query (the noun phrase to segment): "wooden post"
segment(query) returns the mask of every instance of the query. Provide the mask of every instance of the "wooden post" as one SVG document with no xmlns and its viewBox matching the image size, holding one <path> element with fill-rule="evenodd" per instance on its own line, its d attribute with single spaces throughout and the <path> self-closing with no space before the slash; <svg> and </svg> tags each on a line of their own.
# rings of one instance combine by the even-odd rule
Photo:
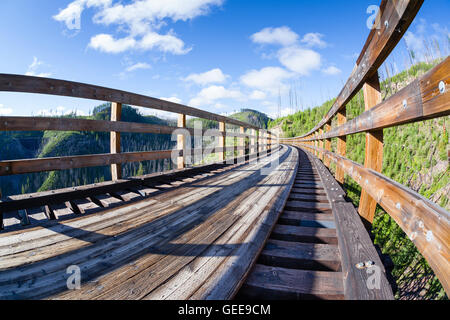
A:
<svg viewBox="0 0 450 320">
<path fill-rule="evenodd" d="M 381 172 L 382 168 L 383 152 L 383 130 L 379 130 L 366 133 L 365 163 L 365 167 Z M 372 108 L 381 102 L 381 93 L 378 73 L 375 73 L 365 84 L 363 88 L 365 104 L 365 109 L 366 111 Z M 366 221 L 368 223 L 372 224 L 377 203 L 373 198 L 372 199 L 366 191 L 363 182 L 361 197 L 358 212 Z"/>
<path fill-rule="evenodd" d="M 256 131 L 257 130 L 253 129 L 251 131 L 252 138 L 251 136 L 250 143 L 251 145 L 250 150 L 251 148 L 250 153 L 253 154 L 257 152 L 256 137 Z"/>
<path fill-rule="evenodd" d="M 325 139 L 325 148 L 326 150 L 331 152 L 331 139 Z M 324 158 L 324 164 L 328 167 L 330 167 L 331 160 L 329 156 L 325 155 Z M 331 129 L 331 122 L 325 125 L 325 132 L 328 133 Z"/>
<path fill-rule="evenodd" d="M 186 148 L 186 139 L 185 135 L 178 135 L 177 138 L 177 149 L 179 150 L 183 150 L 183 155 L 178 157 L 177 166 L 178 169 L 184 169 L 185 167 L 185 156 L 184 152 Z M 179 114 L 178 119 L 178 127 L 181 128 L 186 128 L 186 115 L 183 114 Z"/>
<path fill-rule="evenodd" d="M 337 153 L 345 158 L 346 154 L 346 136 L 342 137 L 338 137 L 337 144 Z M 344 184 L 345 178 L 345 173 L 342 167 L 338 166 L 336 168 L 336 179 L 339 183 Z M 346 106 L 344 109 L 338 112 L 338 126 L 344 125 L 345 124 L 347 120 L 346 115 Z"/>
<path fill-rule="evenodd" d="M 242 149 L 238 151 L 239 157 L 241 157 L 245 156 L 245 139 L 244 137 L 240 137 L 238 141 L 239 141 L 238 146 Z M 241 126 L 240 129 L 240 134 L 245 134 L 245 128 Z"/>
<path fill-rule="evenodd" d="M 258 152 L 262 152 L 262 135 L 261 130 L 258 130 Z"/>
<path fill-rule="evenodd" d="M 319 140 L 319 148 L 324 149 L 324 140 Z M 319 152 L 319 159 L 324 160 L 323 155 L 324 155 L 323 152 Z M 323 129 L 321 129 L 323 128 L 319 129 L 319 135 L 322 135 L 323 133 Z"/>
<path fill-rule="evenodd" d="M 314 146 L 318 148 L 319 148 L 319 140 L 316 140 L 314 142 Z M 320 155 L 319 151 L 316 150 L 315 153 L 316 157 L 319 157 Z M 319 135 L 317 131 L 315 133 L 315 138 L 317 139 L 318 135 Z"/>
<path fill-rule="evenodd" d="M 121 139 L 120 132 L 110 132 L 110 154 L 116 154 L 121 153 Z M 121 119 L 122 108 L 122 104 L 113 102 L 111 105 L 111 121 L 120 121 Z M 122 178 L 122 168 L 121 164 L 111 164 L 111 171 L 112 181 L 116 181 Z"/>
<path fill-rule="evenodd" d="M 226 126 L 225 122 L 219 122 L 219 130 L 221 134 L 221 135 L 219 138 L 219 148 L 221 148 L 221 152 L 219 152 L 219 161 L 225 161 L 226 155 L 226 148 L 225 150 L 226 144 Z"/>
</svg>

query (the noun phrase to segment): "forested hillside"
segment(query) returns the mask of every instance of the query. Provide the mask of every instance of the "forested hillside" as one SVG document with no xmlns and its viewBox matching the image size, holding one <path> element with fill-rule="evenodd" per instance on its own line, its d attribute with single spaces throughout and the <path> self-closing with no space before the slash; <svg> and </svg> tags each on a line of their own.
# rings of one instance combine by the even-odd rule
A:
<svg viewBox="0 0 450 320">
<path fill-rule="evenodd" d="M 431 120 L 405 125 L 384 130 L 384 156 L 382 173 L 388 177 L 412 189 L 450 211 L 450 175 L 447 154 L 449 143 L 450 117 L 444 117 Z M 382 252 L 391 258 L 393 265 L 392 274 L 396 282 L 396 299 L 446 299 L 445 293 L 441 285 L 424 259 L 406 235 L 382 208 L 378 206 L 372 232 L 375 243 L 381 248 Z M 280 126 L 286 137 L 300 136 L 311 130 L 323 117 L 330 108 L 334 101 L 328 101 L 321 106 L 270 122 L 269 128 Z M 387 98 L 436 65 L 438 61 L 431 63 L 420 63 L 415 65 L 410 69 L 381 82 L 383 100 Z M 357 134 L 347 137 L 347 157 L 361 164 L 364 162 L 365 144 L 365 134 Z M 351 120 L 361 114 L 364 110 L 364 98 L 361 91 L 347 106 L 347 119 Z M 345 187 L 349 197 L 358 206 L 361 189 L 357 183 L 346 176 Z M 332 139 L 332 151 L 336 153 L 337 139 Z"/>
<path fill-rule="evenodd" d="M 273 121 L 267 115 L 261 112 L 255 110 L 249 109 L 243 109 L 239 112 L 233 114 L 228 117 L 244 122 L 245 122 L 258 127 L 266 129 L 270 121 Z M 218 123 L 214 121 L 196 118 L 192 118 L 187 121 L 187 126 L 193 128 L 195 121 L 201 121 L 203 129 L 218 129 Z M 233 126 L 234 128 L 237 126 Z"/>
<path fill-rule="evenodd" d="M 6 160 L 57 157 L 73 155 L 101 154 L 110 152 L 110 132 L 66 132 L 46 131 L 44 132 L 0 132 L 0 144 L 2 148 L 0 155 L 0 160 Z M 0 188 L 3 196 L 50 190 L 111 180 L 110 166 L 102 166 L 41 173 L 0 177 Z M 122 152 L 162 150 L 169 150 L 174 148 L 176 144 L 169 135 L 149 134 L 121 133 Z M 168 160 L 147 161 L 138 163 L 130 163 L 123 165 L 123 176 L 127 177 L 164 171 L 171 169 L 172 163 Z M 165 120 L 152 116 L 144 116 L 136 109 L 129 106 L 124 106 L 122 112 L 122 121 L 175 126 L 177 121 Z M 266 128 L 270 119 L 265 114 L 252 110 L 245 109 L 229 117 Z M 94 108 L 92 116 L 81 118 L 99 120 L 110 120 L 110 104 L 104 104 Z M 204 129 L 219 127 L 216 121 L 201 120 Z M 205 138 L 204 147 L 214 142 L 214 140 Z M 195 119 L 189 119 L 187 126 L 193 128 Z M 214 155 L 203 160 L 206 161 L 215 161 Z M 69 115 L 65 117 L 75 117 L 75 115 Z"/>
<path fill-rule="evenodd" d="M 45 132 L 0 132 L 0 140 L 2 147 L 2 151 L 0 155 L 0 160 L 56 157 L 74 155 L 110 153 L 110 132 L 67 132 L 47 131 Z M 4 196 L 63 188 L 99 182 L 111 179 L 110 167 L 106 166 L 101 167 L 85 168 L 13 176 L 9 177 L 0 177 L 0 188 Z M 122 133 L 122 152 L 161 150 L 171 150 L 176 143 L 171 141 L 171 135 Z M 138 163 L 130 163 L 123 166 L 123 173 L 125 177 L 161 171 L 169 169 L 171 164 L 169 160 L 158 160 Z M 166 121 L 152 116 L 143 116 L 135 109 L 125 105 L 122 112 L 122 121 L 166 125 L 170 124 Z M 110 119 L 110 104 L 105 104 L 95 108 L 92 116 L 83 118 L 100 120 Z"/>
</svg>

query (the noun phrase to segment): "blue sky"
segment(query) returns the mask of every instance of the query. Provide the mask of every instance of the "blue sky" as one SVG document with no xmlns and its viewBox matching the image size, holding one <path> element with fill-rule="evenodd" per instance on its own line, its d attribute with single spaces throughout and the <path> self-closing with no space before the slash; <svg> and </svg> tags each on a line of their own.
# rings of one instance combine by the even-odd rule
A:
<svg viewBox="0 0 450 320">
<path fill-rule="evenodd" d="M 279 95 L 281 94 L 282 115 L 293 111 L 291 100 L 297 100 L 297 108 L 306 108 L 317 105 L 337 95 L 350 74 L 369 32 L 366 21 L 371 17 L 368 7 L 379 3 L 372 0 L 312 1 L 286 0 L 84 0 L 0 0 L 0 38 L 3 44 L 0 54 L 0 72 L 41 76 L 83 82 L 125 90 L 182 103 L 220 114 L 227 114 L 242 108 L 254 108 L 275 117 L 278 113 Z M 449 25 L 450 0 L 426 0 L 416 20 L 388 62 L 395 71 L 403 70 L 406 62 L 406 46 L 416 51 L 418 60 L 426 60 L 424 40 L 437 39 L 443 55 L 449 55 Z M 81 99 L 1 92 L 0 97 L 0 115 L 36 115 L 61 114 L 74 110 L 81 114 L 87 114 L 100 102 Z M 154 114 L 166 117 L 171 115 L 146 109 L 145 114 Z"/>
</svg>

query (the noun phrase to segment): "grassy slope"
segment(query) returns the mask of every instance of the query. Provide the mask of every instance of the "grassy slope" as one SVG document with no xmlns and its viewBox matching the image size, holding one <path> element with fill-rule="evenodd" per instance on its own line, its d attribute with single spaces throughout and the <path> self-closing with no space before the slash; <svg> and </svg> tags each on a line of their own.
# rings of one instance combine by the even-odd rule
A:
<svg viewBox="0 0 450 320">
<path fill-rule="evenodd" d="M 450 116 L 401 126 L 384 130 L 384 156 L 382 173 L 392 179 L 413 189 L 446 209 L 450 210 L 449 198 L 450 194 L 450 176 L 448 167 L 447 152 L 449 142 Z M 406 235 L 382 208 L 378 206 L 373 228 L 374 242 L 379 245 L 384 253 L 390 256 L 394 266 L 392 274 L 396 281 L 398 287 L 396 297 L 400 299 L 446 299 L 445 292 L 429 266 Z M 287 137 L 298 136 L 308 132 L 322 118 L 332 105 L 333 101 L 328 101 L 323 105 L 313 109 L 271 122 L 268 127 L 273 127 L 280 124 Z M 382 83 L 382 90 L 383 98 L 387 98 L 433 67 L 435 64 L 420 63 L 409 70 L 401 73 Z M 358 134 L 347 137 L 347 157 L 361 164 L 364 162 L 365 142 L 365 134 Z M 364 99 L 361 91 L 347 106 L 347 115 L 349 120 L 361 114 L 364 109 Z M 358 184 L 346 176 L 345 189 L 356 206 L 358 205 L 361 189 Z M 332 139 L 333 152 L 336 152 L 336 139 Z"/>
</svg>

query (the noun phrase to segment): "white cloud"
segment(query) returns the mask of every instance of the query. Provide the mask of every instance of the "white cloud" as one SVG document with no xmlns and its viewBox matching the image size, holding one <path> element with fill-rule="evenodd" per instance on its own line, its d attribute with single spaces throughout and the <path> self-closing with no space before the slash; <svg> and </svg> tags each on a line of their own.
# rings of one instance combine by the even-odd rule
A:
<svg viewBox="0 0 450 320">
<path fill-rule="evenodd" d="M 148 32 L 142 39 L 138 44 L 139 49 L 147 50 L 151 50 L 155 48 L 162 52 L 168 52 L 177 55 L 182 55 L 186 54 L 192 50 L 192 48 L 185 48 L 184 42 L 171 33 L 163 35 L 159 34 L 155 32 Z"/>
<path fill-rule="evenodd" d="M 255 90 L 250 94 L 249 98 L 253 100 L 262 100 L 266 99 L 267 95 L 265 92 L 259 90 Z"/>
<path fill-rule="evenodd" d="M 279 44 L 283 46 L 287 46 L 295 44 L 299 38 L 298 34 L 294 32 L 287 26 L 276 28 L 266 28 L 252 35 L 251 38 L 254 43 L 263 44 Z"/>
<path fill-rule="evenodd" d="M 327 43 L 321 39 L 325 36 L 323 34 L 317 33 L 307 33 L 309 34 L 305 34 L 302 40 L 300 41 L 304 44 L 309 47 L 314 47 L 323 48 L 327 47 Z"/>
<path fill-rule="evenodd" d="M 6 107 L 2 104 L 0 104 L 0 116 L 4 116 L 9 115 L 13 113 L 13 109 L 12 108 L 8 108 Z"/>
<path fill-rule="evenodd" d="M 329 67 L 322 70 L 323 73 L 329 75 L 337 75 L 341 73 L 342 71 L 338 68 L 334 66 L 329 66 Z"/>
<path fill-rule="evenodd" d="M 81 29 L 81 14 L 85 8 L 102 6 L 105 7 L 111 5 L 112 0 L 75 0 L 68 5 L 65 9 L 61 10 L 58 14 L 52 17 L 57 21 L 65 23 L 68 29 Z"/>
<path fill-rule="evenodd" d="M 136 47 L 136 40 L 130 37 L 119 39 L 116 40 L 114 37 L 108 34 L 100 34 L 91 38 L 89 45 L 91 48 L 107 53 L 121 53 Z"/>
<path fill-rule="evenodd" d="M 35 58 L 34 56 L 33 61 L 29 66 L 27 72 L 24 74 L 28 76 L 47 77 L 49 77 L 53 74 L 46 72 L 48 73 L 42 73 L 44 72 L 39 73 L 38 70 L 44 64 L 41 60 L 40 62 L 36 56 Z"/>
<path fill-rule="evenodd" d="M 221 5 L 224 0 L 140 0 L 134 0 L 125 4 L 118 1 L 106 0 L 75 0 L 53 17 L 55 20 L 64 22 L 69 29 L 74 28 L 74 20 L 80 19 L 82 13 L 86 8 L 93 7 L 98 10 L 93 19 L 94 23 L 101 24 L 108 26 L 115 24 L 118 28 L 118 32 L 127 33 L 126 37 L 118 38 L 110 34 L 99 34 L 92 37 L 88 47 L 107 53 L 119 53 L 131 50 L 155 50 L 180 55 L 188 53 L 192 48 L 185 48 L 185 43 L 171 31 L 164 34 L 158 31 L 170 21 L 174 22 L 191 20 L 199 16 L 208 14 L 212 7 Z"/>
<path fill-rule="evenodd" d="M 208 87 L 201 90 L 196 97 L 190 100 L 189 105 L 196 107 L 207 105 L 211 105 L 213 103 L 217 100 L 224 99 L 238 99 L 242 97 L 242 93 L 239 90 L 227 89 L 222 86 L 217 86 L 213 85 L 213 86 Z"/>
<path fill-rule="evenodd" d="M 205 85 L 213 83 L 224 83 L 229 76 L 225 75 L 222 71 L 221 69 L 217 68 L 203 73 L 194 74 L 191 74 L 182 80 L 185 80 L 183 81 L 193 82 L 200 85 Z"/>
<path fill-rule="evenodd" d="M 182 104 L 182 100 L 176 97 L 171 97 L 165 98 L 167 97 L 161 97 L 160 100 L 164 100 L 170 102 L 176 103 L 178 104 Z"/>
<path fill-rule="evenodd" d="M 149 69 L 152 67 L 149 64 L 140 62 L 135 64 L 134 64 L 126 68 L 127 73 L 128 72 L 132 72 L 138 70 L 145 69 Z"/>
<path fill-rule="evenodd" d="M 247 86 L 251 88 L 256 89 L 263 91 L 267 91 L 273 94 L 277 94 L 284 81 L 294 76 L 293 74 L 280 67 L 266 67 L 260 70 L 252 70 L 248 72 L 241 77 L 241 82 Z"/>
<path fill-rule="evenodd" d="M 280 50 L 278 54 L 280 63 L 286 67 L 290 70 L 300 75 L 308 75 L 312 71 L 320 68 L 321 64 L 321 58 L 320 54 L 312 50 L 298 47 L 288 47 Z"/>
</svg>

